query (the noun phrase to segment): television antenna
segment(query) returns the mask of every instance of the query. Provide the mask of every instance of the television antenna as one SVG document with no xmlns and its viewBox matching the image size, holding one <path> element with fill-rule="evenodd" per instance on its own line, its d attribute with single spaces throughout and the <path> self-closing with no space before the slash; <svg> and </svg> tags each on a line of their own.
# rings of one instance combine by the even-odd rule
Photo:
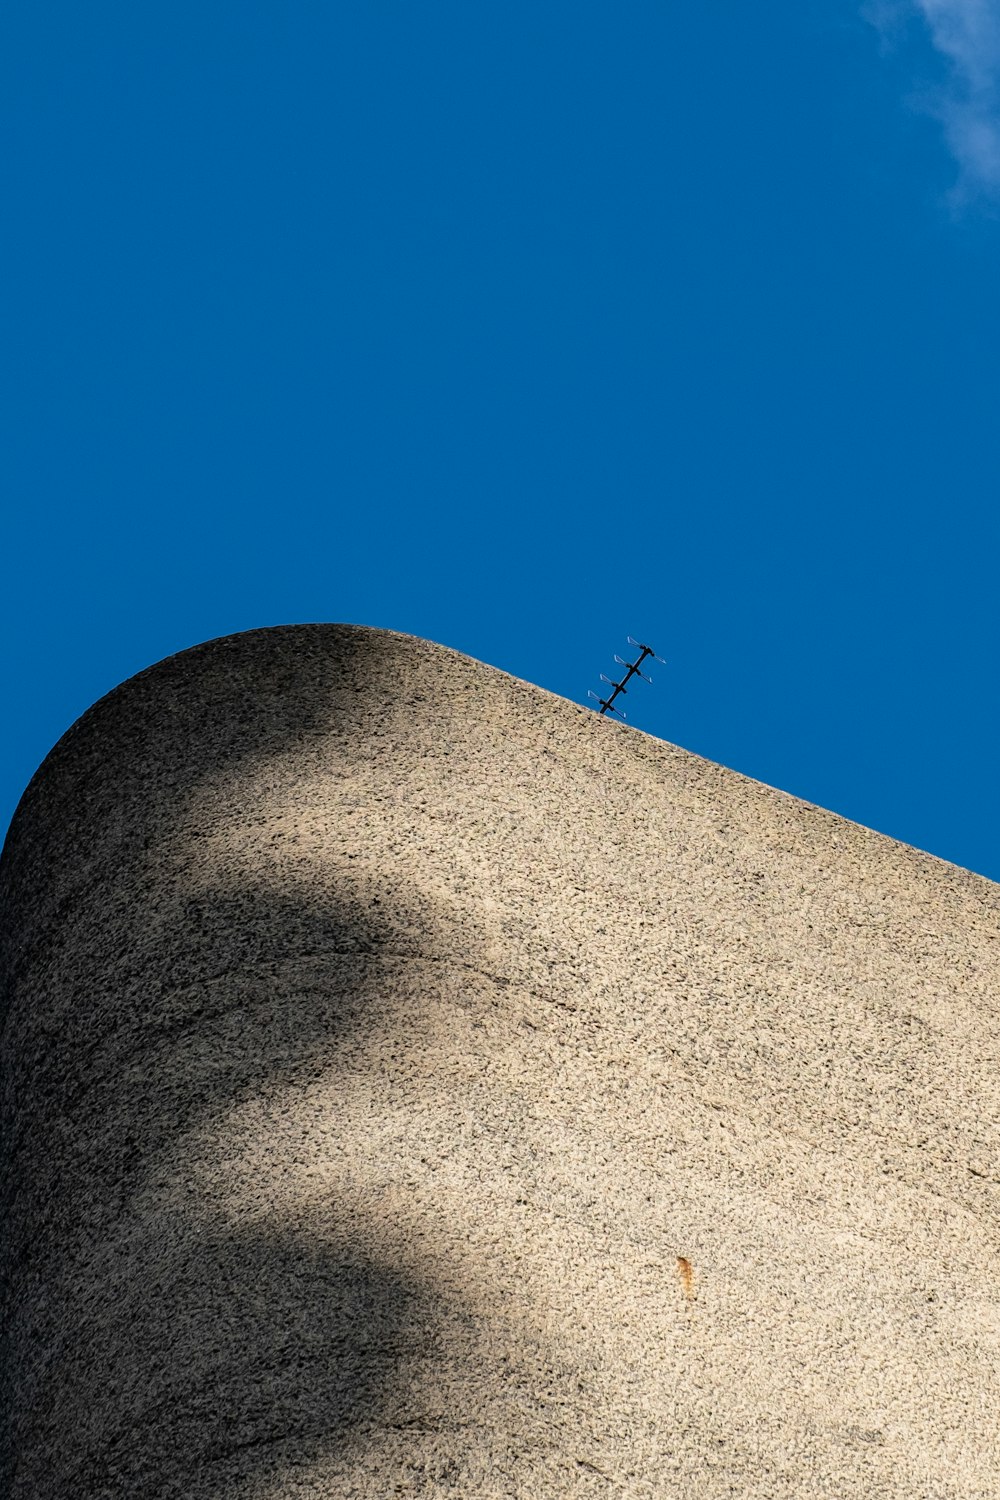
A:
<svg viewBox="0 0 1000 1500">
<path fill-rule="evenodd" d="M 602 681 L 612 690 L 605 697 L 591 689 L 587 695 L 601 705 L 598 711 L 601 716 L 610 713 L 625 720 L 626 716 L 623 711 L 615 706 L 615 698 L 627 693 L 627 685 L 635 675 L 651 685 L 652 679 L 640 669 L 649 657 L 664 665 L 664 659 L 658 656 L 650 646 L 643 644 L 628 636 L 628 644 L 640 653 L 634 662 L 628 662 L 618 655 L 614 656 L 615 663 L 626 669 L 620 680 L 616 681 L 603 673 L 599 674 Z"/>
</svg>

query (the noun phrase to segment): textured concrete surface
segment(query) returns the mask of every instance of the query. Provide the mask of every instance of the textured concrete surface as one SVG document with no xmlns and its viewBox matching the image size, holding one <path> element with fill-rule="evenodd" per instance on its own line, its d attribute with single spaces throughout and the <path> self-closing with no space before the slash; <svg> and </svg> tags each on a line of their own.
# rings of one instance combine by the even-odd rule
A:
<svg viewBox="0 0 1000 1500">
<path fill-rule="evenodd" d="M 262 631 L 210 643 L 152 668 L 98 703 L 59 743 L 24 796 L 2 859 L 3 1493 L 15 1500 L 421 1497 L 882 1497 L 957 1500 L 1000 1496 L 998 887 L 441 648 L 382 632 L 318 625 Z"/>
</svg>

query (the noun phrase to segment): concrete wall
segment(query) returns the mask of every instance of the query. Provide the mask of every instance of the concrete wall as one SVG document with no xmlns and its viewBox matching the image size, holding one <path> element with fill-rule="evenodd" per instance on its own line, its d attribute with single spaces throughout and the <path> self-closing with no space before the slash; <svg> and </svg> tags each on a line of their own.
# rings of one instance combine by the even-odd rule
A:
<svg viewBox="0 0 1000 1500">
<path fill-rule="evenodd" d="M 59 743 L 24 796 L 2 860 L 3 1493 L 13 1500 L 466 1497 L 1000 1497 L 998 887 L 431 644 L 382 632 L 319 625 L 255 632 L 204 645 L 150 669 L 100 702 Z"/>
</svg>

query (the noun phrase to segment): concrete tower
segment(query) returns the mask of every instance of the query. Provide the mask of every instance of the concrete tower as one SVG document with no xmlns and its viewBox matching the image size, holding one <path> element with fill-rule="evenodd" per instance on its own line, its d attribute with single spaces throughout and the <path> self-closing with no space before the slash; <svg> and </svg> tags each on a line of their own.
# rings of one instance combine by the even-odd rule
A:
<svg viewBox="0 0 1000 1500">
<path fill-rule="evenodd" d="M 82 717 L 45 761 L 17 812 L 2 861 L 2 1494 L 10 1500 L 380 1500 L 387 1495 L 802 1500 L 984 1500 L 1000 1496 L 999 887 L 431 644 L 382 632 L 316 625 L 257 631 L 188 650 L 127 682 Z"/>
</svg>

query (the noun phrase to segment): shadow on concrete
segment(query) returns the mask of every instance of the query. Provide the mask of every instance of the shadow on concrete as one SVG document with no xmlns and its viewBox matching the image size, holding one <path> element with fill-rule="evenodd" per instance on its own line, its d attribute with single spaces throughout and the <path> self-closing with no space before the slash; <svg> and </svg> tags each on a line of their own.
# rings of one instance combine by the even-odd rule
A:
<svg viewBox="0 0 1000 1500">
<path fill-rule="evenodd" d="M 0 910 L 6 900 L 19 904 L 26 891 L 50 909 L 52 900 L 88 883 L 91 861 L 112 849 L 127 859 L 138 848 L 150 848 L 183 817 L 190 798 L 206 781 L 239 776 L 244 765 L 338 741 L 356 748 L 365 742 L 373 726 L 389 728 L 397 715 L 408 716 L 419 696 L 419 684 L 411 685 L 410 658 L 434 649 L 409 638 L 352 626 L 318 624 L 273 627 L 216 639 L 159 662 L 120 685 L 86 711 L 56 744 L 30 782 L 12 819 L 0 860 Z M 38 880 L 40 870 L 59 878 Z"/>
<path fill-rule="evenodd" d="M 222 1229 L 203 1202 L 142 1222 L 135 1207 L 151 1174 L 184 1158 L 185 1137 L 246 1098 L 308 1081 L 395 1024 L 378 959 L 445 951 L 457 941 L 466 962 L 476 938 L 424 898 L 376 897 L 361 887 L 313 895 L 244 888 L 185 893 L 181 884 L 152 879 L 148 854 L 185 814 L 205 777 L 232 776 L 331 728 L 326 693 L 348 694 L 363 675 L 372 637 L 334 627 L 310 627 L 218 641 L 153 669 L 96 706 L 54 752 L 26 796 L 4 858 L 0 892 L 9 933 L 3 964 L 3 1269 L 5 1341 L 0 1389 L 6 1420 L 0 1491 L 15 1500 L 81 1496 L 243 1495 L 251 1476 L 271 1472 L 284 1442 L 322 1452 L 353 1445 L 360 1454 L 377 1425 L 406 1418 L 408 1360 L 433 1357 L 435 1329 L 464 1312 L 408 1270 L 406 1249 L 320 1240 L 303 1224 Z M 358 737 L 356 703 L 344 743 Z M 221 1470 L 242 1476 L 220 1489 Z"/>
<path fill-rule="evenodd" d="M 99 932 L 103 934 L 107 915 L 122 916 L 121 876 L 140 878 L 143 865 L 187 823 L 204 786 L 228 784 L 237 809 L 241 776 L 293 751 L 314 764 L 333 752 L 362 755 L 374 724 L 386 729 L 407 706 L 401 692 L 407 676 L 396 658 L 415 648 L 405 640 L 344 625 L 281 626 L 213 640 L 152 666 L 115 689 L 86 712 L 57 743 L 28 786 L 10 824 L 0 862 L 0 972 L 0 1025 L 17 993 L 18 981 L 39 958 L 67 958 L 65 924 L 77 925 L 100 895 Z"/>
<path fill-rule="evenodd" d="M 64 1351 L 52 1388 L 59 1405 L 49 1408 L 43 1388 L 24 1439 L 32 1462 L 21 1467 L 11 1495 L 236 1496 L 263 1476 L 278 1481 L 287 1465 L 350 1447 L 363 1470 L 365 1443 L 384 1428 L 414 1420 L 410 1391 L 415 1367 L 430 1353 L 448 1312 L 435 1292 L 390 1263 L 347 1243 L 335 1244 L 271 1226 L 173 1238 L 165 1224 L 166 1250 L 154 1264 L 122 1264 L 109 1278 L 105 1295 L 77 1321 L 84 1337 Z M 62 1421 L 68 1396 L 77 1408 L 71 1433 Z"/>
<path fill-rule="evenodd" d="M 379 957 L 417 955 L 428 933 L 426 902 L 417 916 L 395 904 L 364 908 L 357 897 L 337 909 L 248 890 L 198 894 L 141 954 L 130 953 L 91 976 L 90 1003 L 77 990 L 78 1021 L 13 1084 L 6 1161 L 8 1283 L 12 1294 L 5 1389 L 14 1425 L 13 1446 L 25 1459 L 3 1492 L 16 1500 L 73 1495 L 222 1495 L 219 1465 L 239 1454 L 234 1471 L 244 1484 L 257 1466 L 271 1467 L 299 1439 L 321 1453 L 363 1443 L 405 1403 L 407 1360 L 438 1345 L 437 1331 L 464 1311 L 413 1274 L 406 1256 L 343 1241 L 333 1246 L 310 1233 L 307 1213 L 298 1229 L 263 1222 L 230 1232 L 197 1195 L 160 1208 L 153 1223 L 135 1217 L 151 1176 L 183 1177 L 185 1140 L 197 1131 L 200 1160 L 211 1166 L 212 1123 L 242 1101 L 312 1082 L 399 1025 Z M 98 1017 L 101 1035 L 83 1042 Z"/>
</svg>

